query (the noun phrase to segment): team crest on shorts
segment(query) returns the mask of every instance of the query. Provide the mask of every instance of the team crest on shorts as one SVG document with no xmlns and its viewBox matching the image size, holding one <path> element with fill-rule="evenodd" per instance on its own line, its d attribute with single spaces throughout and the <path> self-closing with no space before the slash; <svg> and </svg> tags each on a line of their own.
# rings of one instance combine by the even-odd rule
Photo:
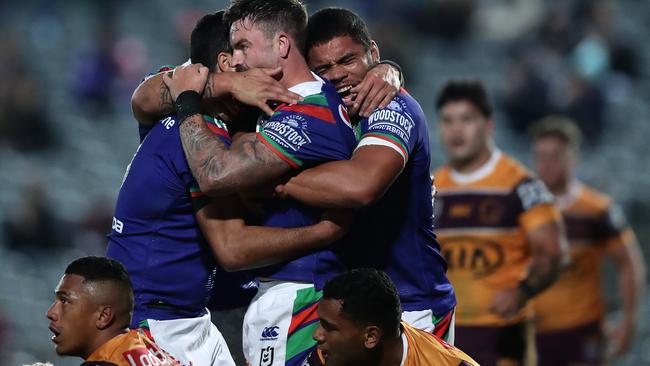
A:
<svg viewBox="0 0 650 366">
<path fill-rule="evenodd" d="M 270 366 L 273 364 L 274 354 L 274 347 L 270 346 L 261 349 L 260 360 L 259 366 Z"/>
</svg>

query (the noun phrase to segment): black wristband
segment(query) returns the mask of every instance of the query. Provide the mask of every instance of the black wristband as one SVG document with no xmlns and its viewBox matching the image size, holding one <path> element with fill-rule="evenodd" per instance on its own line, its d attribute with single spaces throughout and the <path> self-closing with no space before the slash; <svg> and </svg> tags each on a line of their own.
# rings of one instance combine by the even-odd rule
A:
<svg viewBox="0 0 650 366">
<path fill-rule="evenodd" d="M 524 280 L 519 283 L 519 290 L 529 299 L 536 295 L 537 291 L 532 287 Z"/>
<path fill-rule="evenodd" d="M 400 80 L 401 86 L 404 86 L 405 80 L 404 81 L 404 76 L 400 65 L 397 63 L 393 61 L 389 60 L 382 60 L 377 63 L 379 64 L 385 64 L 393 66 L 394 68 L 398 70 L 400 76 Z"/>
<path fill-rule="evenodd" d="M 190 116 L 201 113 L 201 105 L 202 99 L 199 93 L 195 91 L 191 90 L 186 90 L 179 95 L 176 100 L 174 104 L 175 109 L 176 113 L 179 123 L 181 123 Z"/>
</svg>

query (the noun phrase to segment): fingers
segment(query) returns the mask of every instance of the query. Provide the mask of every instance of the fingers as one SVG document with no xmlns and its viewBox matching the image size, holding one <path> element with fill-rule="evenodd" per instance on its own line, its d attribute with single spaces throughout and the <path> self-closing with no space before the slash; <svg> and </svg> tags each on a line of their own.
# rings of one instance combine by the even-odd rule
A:
<svg viewBox="0 0 650 366">
<path fill-rule="evenodd" d="M 367 74 L 363 81 L 355 86 L 350 90 L 350 94 L 356 94 L 356 96 L 353 103 L 352 108 L 350 108 L 352 114 L 356 114 L 360 111 L 363 104 L 369 92 L 371 91 L 372 85 L 371 77 L 368 76 L 371 74 Z"/>
<path fill-rule="evenodd" d="M 273 115 L 273 111 L 263 99 L 256 104 L 257 107 L 263 111 L 266 115 L 271 116 Z"/>
<path fill-rule="evenodd" d="M 367 117 L 375 111 L 376 109 L 385 107 L 388 103 L 381 107 L 381 102 L 389 96 L 394 96 L 391 89 L 389 85 L 385 84 L 371 97 L 371 92 L 364 102 L 364 106 L 361 112 L 362 117 Z"/>
</svg>

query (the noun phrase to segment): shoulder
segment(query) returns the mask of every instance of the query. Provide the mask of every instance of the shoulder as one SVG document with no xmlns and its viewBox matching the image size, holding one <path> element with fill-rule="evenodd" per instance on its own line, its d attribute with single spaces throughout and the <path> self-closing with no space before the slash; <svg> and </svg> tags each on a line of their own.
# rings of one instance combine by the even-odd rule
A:
<svg viewBox="0 0 650 366">
<path fill-rule="evenodd" d="M 581 189 L 580 193 L 578 197 L 578 203 L 582 206 L 589 206 L 589 208 L 595 211 L 599 211 L 604 212 L 609 210 L 610 206 L 615 205 L 609 196 L 604 193 L 599 191 L 592 187 L 588 186 L 584 184 L 581 184 Z"/>
<path fill-rule="evenodd" d="M 435 169 L 432 175 L 434 182 L 434 184 L 438 189 L 449 184 L 450 182 L 450 170 L 449 166 L 445 165 L 442 166 Z"/>
</svg>

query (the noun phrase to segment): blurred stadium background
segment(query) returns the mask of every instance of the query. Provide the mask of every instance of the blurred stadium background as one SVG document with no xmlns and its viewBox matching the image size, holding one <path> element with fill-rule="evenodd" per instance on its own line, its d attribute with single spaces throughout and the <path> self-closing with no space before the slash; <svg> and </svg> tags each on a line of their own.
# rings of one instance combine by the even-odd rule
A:
<svg viewBox="0 0 650 366">
<path fill-rule="evenodd" d="M 0 3 L 0 257 L 0 365 L 19 365 L 47 360 L 57 365 L 79 365 L 78 359 L 56 357 L 51 343 L 45 313 L 53 298 L 52 292 L 68 261 L 82 255 L 103 254 L 111 222 L 113 205 L 125 168 L 138 144 L 136 124 L 130 113 L 130 95 L 144 74 L 164 64 L 179 64 L 187 59 L 189 34 L 200 15 L 226 7 L 227 1 L 73 1 L 5 0 Z M 472 76 L 484 79 L 496 108 L 497 145 L 530 164 L 529 139 L 525 130 L 532 121 L 551 113 L 565 113 L 577 120 L 586 136 L 578 177 L 613 196 L 624 208 L 638 236 L 647 259 L 650 249 L 650 162 L 650 62 L 650 2 L 643 0 L 600 1 L 578 0 L 398 0 L 334 1 L 306 0 L 311 12 L 325 6 L 345 6 L 361 14 L 367 21 L 384 57 L 402 64 L 408 89 L 420 102 L 432 126 L 433 168 L 445 161 L 436 131 L 434 100 L 438 88 L 450 77 Z M 647 292 L 633 349 L 624 357 L 612 362 L 617 365 L 650 365 L 650 297 Z M 605 278 L 611 320 L 617 317 L 616 291 L 611 271 Z"/>
</svg>

